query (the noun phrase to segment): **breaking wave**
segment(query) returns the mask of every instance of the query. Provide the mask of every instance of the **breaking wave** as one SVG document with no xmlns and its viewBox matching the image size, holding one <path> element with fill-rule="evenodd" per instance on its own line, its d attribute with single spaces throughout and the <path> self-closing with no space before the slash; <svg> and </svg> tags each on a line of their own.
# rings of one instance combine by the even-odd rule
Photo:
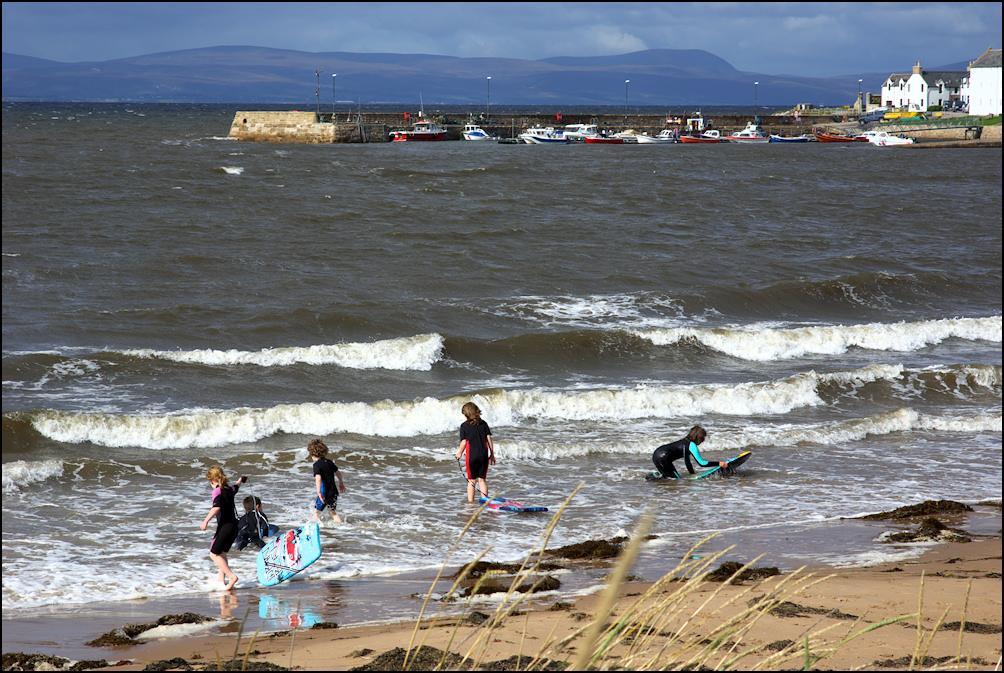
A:
<svg viewBox="0 0 1004 673">
<path fill-rule="evenodd" d="M 19 460 L 2 464 L 2 490 L 5 495 L 19 492 L 21 487 L 37 482 L 41 482 L 53 477 L 61 476 L 63 472 L 63 462 L 56 460 L 30 461 Z"/>
<path fill-rule="evenodd" d="M 874 350 L 893 351 L 913 351 L 953 338 L 1002 342 L 1002 316 L 981 318 L 957 318 L 911 322 L 781 328 L 762 326 L 715 328 L 663 328 L 637 331 L 633 333 L 657 345 L 668 346 L 691 340 L 712 349 L 740 359 L 755 361 L 783 360 L 809 355 L 832 355 L 844 353 L 852 347 Z"/>
<path fill-rule="evenodd" d="M 806 444 L 838 445 L 861 440 L 866 437 L 913 431 L 929 431 L 970 433 L 1003 431 L 1001 414 L 977 416 L 937 416 L 922 414 L 910 408 L 902 408 L 887 413 L 837 422 L 805 425 L 791 425 L 739 431 L 715 431 L 702 446 L 702 452 L 727 450 L 736 451 L 757 447 L 793 447 Z M 526 441 L 503 441 L 495 443 L 498 457 L 504 460 L 558 460 L 582 455 L 610 453 L 638 454 L 640 450 L 637 440 L 606 444 L 585 444 Z"/>
<path fill-rule="evenodd" d="M 613 421 L 652 418 L 694 417 L 709 414 L 756 416 L 784 414 L 800 408 L 827 404 L 820 392 L 830 395 L 832 390 L 854 389 L 879 380 L 900 381 L 905 373 L 902 366 L 872 365 L 855 371 L 827 373 L 805 372 L 777 380 L 736 384 L 644 385 L 636 387 L 589 390 L 503 390 L 495 389 L 443 399 L 428 397 L 411 401 L 329 402 L 278 405 L 270 408 L 244 408 L 229 410 L 203 410 L 164 415 L 128 415 L 50 411 L 33 412 L 30 416 L 32 427 L 47 438 L 69 443 L 90 442 L 107 446 L 134 446 L 156 449 L 211 447 L 258 440 L 278 433 L 325 435 L 348 432 L 370 436 L 401 437 L 441 434 L 455 429 L 461 404 L 473 399 L 495 426 L 516 426 L 528 420 L 582 420 Z"/>
<path fill-rule="evenodd" d="M 184 363 L 214 366 L 241 365 L 247 364 L 265 367 L 284 366 L 299 364 L 321 365 L 330 364 L 357 369 L 428 370 L 441 358 L 443 348 L 443 336 L 433 333 L 366 343 L 348 343 L 299 347 L 268 348 L 257 351 L 225 350 L 208 349 L 184 351 L 169 351 L 145 349 L 124 351 L 125 355 L 142 358 L 161 359 Z"/>
</svg>

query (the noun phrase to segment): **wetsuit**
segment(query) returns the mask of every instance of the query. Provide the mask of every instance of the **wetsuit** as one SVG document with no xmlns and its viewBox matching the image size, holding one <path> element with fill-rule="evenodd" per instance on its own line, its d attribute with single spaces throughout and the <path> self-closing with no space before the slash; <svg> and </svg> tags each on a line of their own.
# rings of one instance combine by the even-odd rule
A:
<svg viewBox="0 0 1004 673">
<path fill-rule="evenodd" d="M 212 541 L 211 552 L 218 555 L 229 552 L 237 536 L 238 528 L 238 520 L 235 507 L 235 496 L 239 488 L 239 484 L 215 488 L 212 495 L 212 507 L 219 508 L 217 515 L 217 528 Z"/>
<path fill-rule="evenodd" d="M 467 442 L 465 450 L 466 458 L 466 470 L 468 479 L 486 479 L 490 455 L 488 444 L 488 436 L 492 434 L 489 425 L 482 419 L 476 424 L 465 422 L 460 426 L 460 440 Z"/>
<path fill-rule="evenodd" d="M 275 535 L 278 531 L 278 527 L 270 524 L 264 513 L 253 511 L 242 516 L 238 521 L 238 532 L 235 543 L 238 550 L 242 550 L 250 544 L 254 544 L 259 549 L 263 548 L 265 544 L 263 538 Z"/>
<path fill-rule="evenodd" d="M 658 447 L 653 453 L 652 460 L 663 477 L 674 478 L 680 478 L 680 475 L 673 463 L 677 459 L 683 458 L 687 469 L 690 474 L 696 474 L 692 461 L 696 462 L 701 467 L 710 467 L 717 466 L 717 462 L 708 461 L 701 456 L 697 445 L 686 438 L 678 440 Z"/>
<path fill-rule="evenodd" d="M 321 475 L 321 492 L 324 498 L 316 497 L 314 505 L 316 510 L 322 511 L 328 506 L 333 512 L 336 508 L 338 493 L 335 482 L 335 473 L 339 471 L 334 462 L 325 457 L 320 457 L 313 465 L 313 475 Z"/>
</svg>

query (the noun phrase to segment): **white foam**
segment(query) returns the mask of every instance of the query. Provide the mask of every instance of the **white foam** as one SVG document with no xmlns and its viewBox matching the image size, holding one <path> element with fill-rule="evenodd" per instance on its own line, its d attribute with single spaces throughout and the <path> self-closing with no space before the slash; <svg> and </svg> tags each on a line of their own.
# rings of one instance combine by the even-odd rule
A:
<svg viewBox="0 0 1004 673">
<path fill-rule="evenodd" d="M 257 351 L 225 350 L 208 349 L 183 351 L 169 351 L 145 349 L 123 351 L 127 355 L 143 358 L 165 359 L 177 362 L 221 366 L 250 364 L 264 367 L 287 366 L 298 364 L 322 365 L 331 364 L 353 369 L 428 370 L 442 357 L 444 340 L 441 335 L 433 333 L 366 343 L 347 343 L 301 347 L 288 347 L 268 348 Z"/>
<path fill-rule="evenodd" d="M 784 414 L 798 408 L 825 404 L 816 390 L 821 382 L 855 383 L 899 376 L 903 367 L 875 365 L 860 370 L 822 374 L 811 371 L 776 380 L 732 385 L 714 384 L 647 386 L 579 391 L 535 389 L 521 390 L 502 390 L 445 399 L 427 398 L 404 402 L 386 400 L 374 403 L 331 402 L 278 405 L 270 408 L 243 408 L 231 410 L 203 410 L 165 415 L 126 415 L 56 411 L 45 411 L 32 415 L 33 427 L 48 438 L 70 443 L 90 442 L 107 446 L 135 446 L 156 449 L 222 446 L 242 442 L 250 442 L 279 433 L 322 435 L 348 433 L 388 437 L 403 437 L 437 434 L 455 430 L 460 421 L 459 408 L 472 399 L 494 426 L 514 426 L 528 419 L 595 420 L 629 420 L 647 418 L 698 417 L 709 414 L 751 416 Z"/>
<path fill-rule="evenodd" d="M 933 416 L 919 413 L 909 408 L 902 408 L 891 412 L 833 423 L 773 426 L 760 429 L 752 428 L 735 431 L 724 430 L 716 431 L 702 446 L 702 451 L 740 450 L 752 447 L 794 447 L 802 444 L 841 445 L 867 437 L 922 430 L 956 433 L 1002 432 L 1002 418 L 1001 414 L 970 416 Z M 567 442 L 559 444 L 547 441 L 496 441 L 495 447 L 498 459 L 508 461 L 539 460 L 558 460 L 591 454 L 639 454 L 639 441 L 630 439 L 616 443 L 595 443 Z M 632 473 L 629 478 L 637 477 Z"/>
<path fill-rule="evenodd" d="M 518 317 L 551 326 L 574 326 L 591 327 L 605 325 L 630 325 L 638 328 L 681 324 L 681 313 L 679 304 L 671 299 L 660 296 L 625 294 L 613 295 L 563 296 L 550 297 L 538 296 L 517 297 L 494 310 L 500 314 Z"/>
<path fill-rule="evenodd" d="M 234 166 L 224 166 L 220 169 L 227 174 L 232 175 L 241 175 L 244 171 L 244 167 Z"/>
<path fill-rule="evenodd" d="M 28 461 L 19 460 L 2 464 L 2 490 L 5 495 L 19 492 L 21 487 L 36 482 L 41 482 L 53 477 L 57 477 L 63 475 L 63 464 L 60 460 Z"/>
<path fill-rule="evenodd" d="M 851 347 L 888 351 L 912 351 L 953 338 L 1002 342 L 1002 316 L 983 318 L 957 318 L 911 322 L 781 328 L 759 325 L 713 328 L 676 327 L 635 331 L 635 334 L 658 345 L 672 345 L 686 339 L 693 339 L 712 349 L 744 360 L 767 361 L 795 358 L 810 354 L 817 355 L 832 355 L 845 353 Z"/>
</svg>

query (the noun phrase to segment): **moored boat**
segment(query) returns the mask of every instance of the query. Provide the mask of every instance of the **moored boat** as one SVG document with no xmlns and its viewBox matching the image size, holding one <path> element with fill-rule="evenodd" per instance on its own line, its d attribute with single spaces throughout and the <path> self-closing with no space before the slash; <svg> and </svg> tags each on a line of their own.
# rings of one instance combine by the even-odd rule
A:
<svg viewBox="0 0 1004 673">
<path fill-rule="evenodd" d="M 568 141 L 561 130 L 556 130 L 552 127 L 541 127 L 537 126 L 528 129 L 519 135 L 519 138 L 528 144 L 542 144 L 567 143 Z"/>
<path fill-rule="evenodd" d="M 745 144 L 758 143 L 765 143 L 769 142 L 769 138 L 765 135 L 759 125 L 755 122 L 748 122 L 745 128 L 738 132 L 726 136 L 726 140 Z"/>
<path fill-rule="evenodd" d="M 815 131 L 814 134 L 818 142 L 825 143 L 846 143 L 867 141 L 867 138 L 855 137 L 844 135 L 833 134 L 820 131 Z"/>
<path fill-rule="evenodd" d="M 471 123 L 467 123 L 464 128 L 462 134 L 464 140 L 472 141 L 487 140 L 493 140 L 495 139 L 478 125 Z"/>
<path fill-rule="evenodd" d="M 584 142 L 588 144 L 625 144 L 626 140 L 624 137 L 616 137 L 612 136 L 608 137 L 602 136 L 592 136 L 584 138 Z"/>
<path fill-rule="evenodd" d="M 435 122 L 430 120 L 421 119 L 414 124 L 410 130 L 402 130 L 392 131 L 390 135 L 393 142 L 414 141 L 445 141 L 447 138 L 447 130 Z"/>
<path fill-rule="evenodd" d="M 598 126 L 594 124 L 571 124 L 565 126 L 563 132 L 565 139 L 571 142 L 578 142 L 583 140 L 587 137 L 599 136 L 599 131 Z"/>
<path fill-rule="evenodd" d="M 782 136 L 775 134 L 771 134 L 769 137 L 769 143 L 803 143 L 812 142 L 814 139 L 809 136 L 803 134 L 803 135 L 791 137 Z"/>
<path fill-rule="evenodd" d="M 705 131 L 699 135 L 681 135 L 678 142 L 688 144 L 711 143 L 719 143 L 724 142 L 720 135 L 719 131 L 715 129 Z"/>
<path fill-rule="evenodd" d="M 891 134 L 884 130 L 882 131 L 874 131 L 866 132 L 868 142 L 873 145 L 882 147 L 889 146 L 909 145 L 915 142 L 913 139 L 900 135 Z"/>
</svg>

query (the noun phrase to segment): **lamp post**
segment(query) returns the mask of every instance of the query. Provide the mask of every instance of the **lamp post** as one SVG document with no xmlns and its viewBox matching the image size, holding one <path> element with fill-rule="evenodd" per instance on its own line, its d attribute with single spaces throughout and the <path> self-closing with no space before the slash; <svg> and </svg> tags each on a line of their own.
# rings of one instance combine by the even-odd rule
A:
<svg viewBox="0 0 1004 673">
<path fill-rule="evenodd" d="M 319 119 L 319 70 L 315 70 L 316 83 L 315 88 L 316 112 Z"/>
<path fill-rule="evenodd" d="M 858 81 L 858 95 L 859 115 L 863 115 L 866 110 L 866 106 L 864 101 L 862 97 L 862 84 L 863 80 L 859 78 Z"/>
<path fill-rule="evenodd" d="M 625 126 L 627 122 L 628 106 L 628 86 L 631 80 L 627 78 L 624 82 L 625 86 L 625 101 L 624 116 L 624 120 Z"/>
<path fill-rule="evenodd" d="M 332 124 L 335 120 L 336 94 L 335 95 L 336 87 L 336 80 L 337 74 L 332 74 Z"/>
<path fill-rule="evenodd" d="M 490 76 L 486 76 L 487 86 L 486 112 L 486 124 L 490 117 L 490 88 L 492 77 Z"/>
<path fill-rule="evenodd" d="M 759 82 L 755 80 L 754 85 L 754 105 L 755 109 L 758 106 L 757 89 Z"/>
</svg>

